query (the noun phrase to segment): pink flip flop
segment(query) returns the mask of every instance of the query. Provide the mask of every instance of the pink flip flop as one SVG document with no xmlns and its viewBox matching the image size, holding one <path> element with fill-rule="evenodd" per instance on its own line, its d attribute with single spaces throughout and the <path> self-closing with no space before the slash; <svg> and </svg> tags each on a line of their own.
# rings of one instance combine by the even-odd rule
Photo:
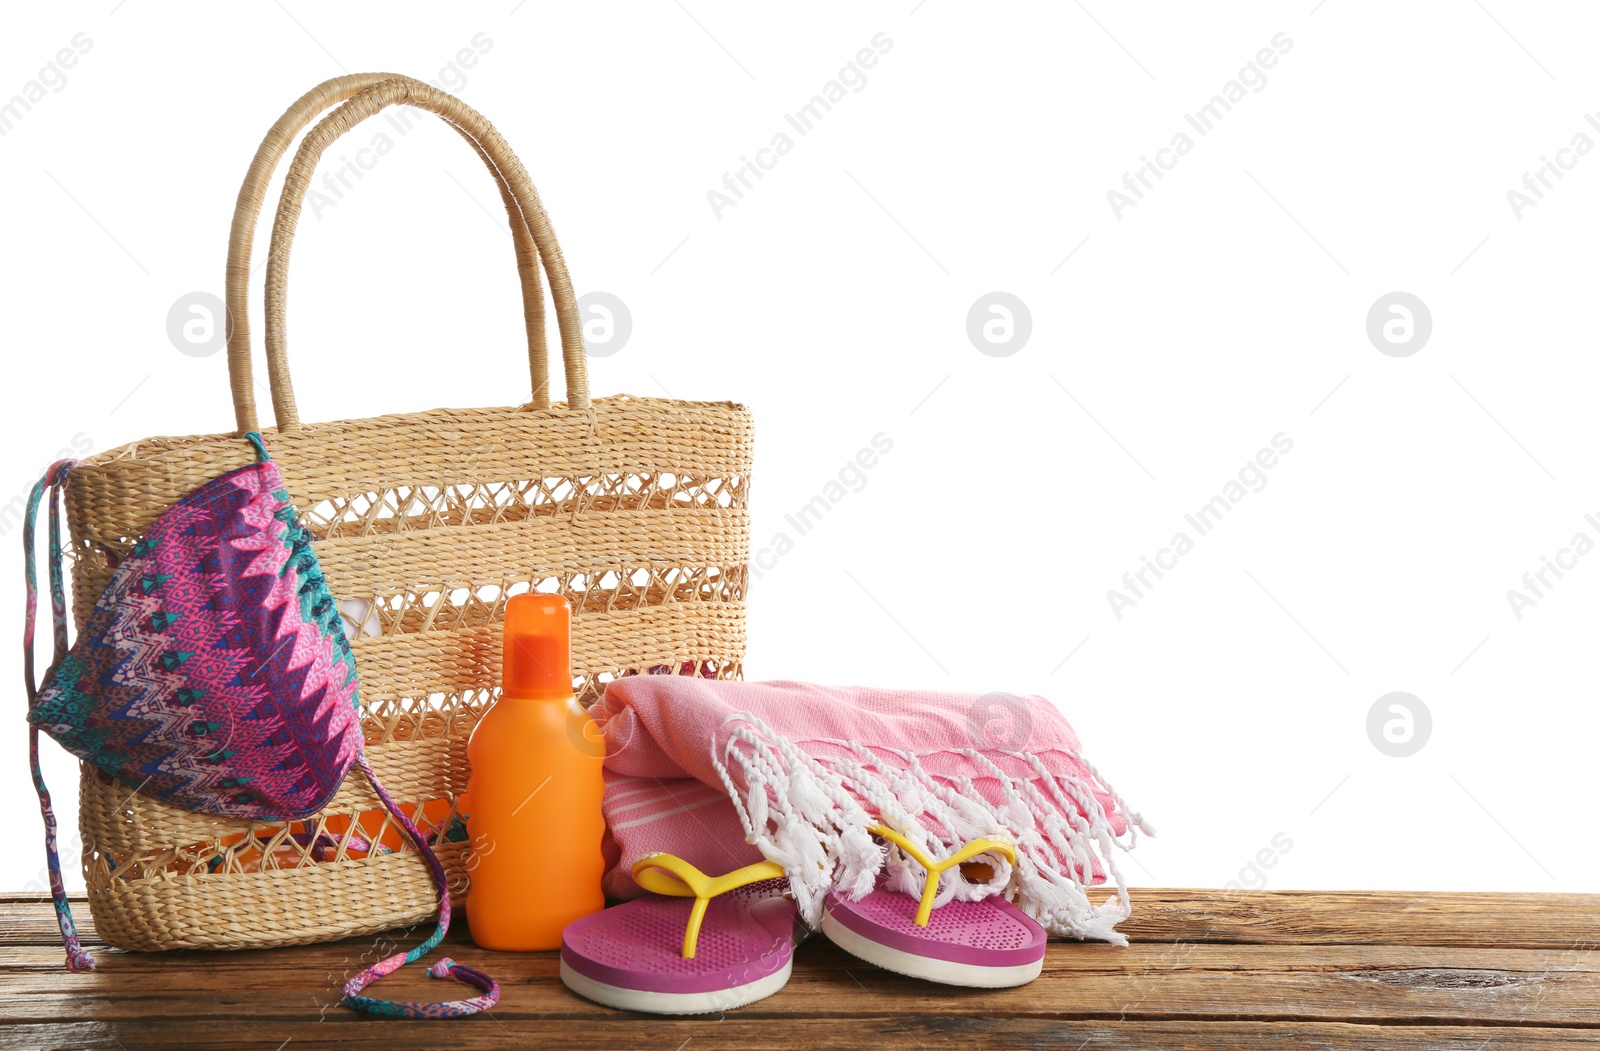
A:
<svg viewBox="0 0 1600 1051">
<path fill-rule="evenodd" d="M 973 840 L 947 858 L 936 861 L 901 834 L 878 825 L 873 831 L 896 845 L 928 871 L 920 901 L 881 885 L 856 902 L 831 892 L 827 897 L 821 931 L 841 949 L 881 968 L 938 983 L 979 988 L 1007 988 L 1029 983 L 1040 975 L 1046 950 L 1047 931 L 1013 904 L 995 896 L 976 901 L 953 901 L 933 910 L 942 873 L 981 854 L 1000 854 L 1015 863 L 1014 847 L 1005 842 L 986 838 Z"/>
<path fill-rule="evenodd" d="M 580 996 L 617 1009 L 659 1014 L 702 1014 L 732 1009 L 770 996 L 785 985 L 791 973 L 793 950 L 803 931 L 781 865 L 764 861 L 713 879 L 677 856 L 659 853 L 642 856 L 632 868 L 634 880 L 652 894 L 576 920 L 563 931 L 560 973 L 563 984 Z"/>
</svg>

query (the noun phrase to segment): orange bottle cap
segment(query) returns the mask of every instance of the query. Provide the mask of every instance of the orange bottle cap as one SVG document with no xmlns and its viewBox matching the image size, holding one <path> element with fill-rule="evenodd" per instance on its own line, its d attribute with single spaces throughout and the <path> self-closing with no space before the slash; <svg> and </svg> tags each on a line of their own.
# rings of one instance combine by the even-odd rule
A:
<svg viewBox="0 0 1600 1051">
<path fill-rule="evenodd" d="M 504 696 L 534 699 L 561 699 L 572 695 L 571 652 L 571 608 L 564 596 L 526 592 L 510 598 L 506 606 L 503 653 L 502 690 Z"/>
</svg>

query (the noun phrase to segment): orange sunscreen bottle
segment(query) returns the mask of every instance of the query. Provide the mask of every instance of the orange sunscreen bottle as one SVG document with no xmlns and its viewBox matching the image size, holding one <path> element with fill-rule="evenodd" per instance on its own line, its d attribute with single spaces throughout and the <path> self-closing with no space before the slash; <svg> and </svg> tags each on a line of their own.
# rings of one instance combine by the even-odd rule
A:
<svg viewBox="0 0 1600 1051">
<path fill-rule="evenodd" d="M 473 729 L 467 749 L 470 766 L 467 827 L 469 835 L 467 913 L 472 938 L 482 948 L 506 951 L 539 951 L 559 949 L 564 926 L 603 907 L 602 811 L 604 742 L 594 723 L 572 695 L 570 606 L 563 596 L 525 593 L 509 599 L 506 609 L 501 693 Z"/>
</svg>

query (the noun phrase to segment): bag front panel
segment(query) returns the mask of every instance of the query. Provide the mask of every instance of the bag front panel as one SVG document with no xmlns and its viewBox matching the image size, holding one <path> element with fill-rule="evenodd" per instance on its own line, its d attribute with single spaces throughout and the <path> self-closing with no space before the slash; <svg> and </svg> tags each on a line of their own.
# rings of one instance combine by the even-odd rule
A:
<svg viewBox="0 0 1600 1051">
<path fill-rule="evenodd" d="M 620 398 L 596 400 L 593 411 L 447 410 L 318 425 L 266 438 L 334 596 L 351 622 L 367 751 L 394 797 L 414 812 L 423 831 L 446 843 L 463 834 L 457 802 L 467 777 L 463 744 L 498 683 L 502 610 L 509 595 L 531 589 L 564 594 L 573 606 L 573 664 L 579 698 L 590 704 L 614 677 L 662 672 L 731 679 L 742 673 L 749 532 L 747 505 L 752 440 L 751 415 L 739 405 Z M 131 882 L 170 879 L 176 870 L 215 879 L 236 869 L 321 867 L 368 861 L 348 840 L 355 833 L 405 854 L 409 846 L 387 826 L 372 828 L 349 780 L 330 806 L 348 811 L 320 833 L 313 823 L 253 825 L 176 818 L 185 812 L 140 798 L 139 821 L 109 820 L 103 842 L 86 846 L 92 902 L 98 910 L 134 899 L 113 890 Z M 68 480 L 67 513 L 74 551 L 74 612 L 80 626 L 119 560 L 155 518 L 192 487 L 249 459 L 235 436 L 224 436 L 152 440 L 102 454 L 77 467 Z M 453 887 L 465 886 L 458 851 L 446 858 Z M 430 904 L 424 880 L 414 912 L 424 916 Z M 274 893 L 298 894 L 291 880 Z M 137 826 L 137 836 L 112 831 Z"/>
</svg>

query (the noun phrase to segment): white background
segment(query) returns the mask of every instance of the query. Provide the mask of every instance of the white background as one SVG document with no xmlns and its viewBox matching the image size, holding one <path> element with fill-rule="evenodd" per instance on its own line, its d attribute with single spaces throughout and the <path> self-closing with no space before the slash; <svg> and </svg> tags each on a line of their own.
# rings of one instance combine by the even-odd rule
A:
<svg viewBox="0 0 1600 1051">
<path fill-rule="evenodd" d="M 1577 134 L 1600 102 L 1595 13 L 1579 3 L 1367 2 L 959 5 L 951 0 L 791 8 L 721 3 L 363 5 L 99 3 L 14 10 L 0 36 L 0 99 L 18 91 L 80 31 L 93 47 L 0 141 L 6 410 L 0 417 L 0 504 L 22 494 L 61 447 L 232 429 L 224 355 L 188 357 L 167 339 L 167 310 L 191 291 L 220 292 L 232 200 L 260 135 L 312 84 L 347 71 L 392 70 L 451 85 L 515 144 L 550 209 L 579 291 L 610 291 L 630 306 L 634 333 L 620 353 L 590 361 L 595 392 L 741 400 L 758 416 L 754 540 L 761 547 L 878 432 L 894 449 L 752 589 L 749 677 L 1045 694 L 1068 713 L 1092 758 L 1161 830 L 1125 867 L 1135 882 L 1161 885 L 1599 890 L 1588 810 L 1594 787 L 1597 556 L 1576 567 L 1518 620 L 1505 594 L 1598 513 L 1592 265 L 1600 160 L 1587 156 L 1519 218 L 1506 194 Z M 335 206 L 302 219 L 292 270 L 291 349 L 303 417 L 313 420 L 527 400 L 512 254 L 491 182 L 459 140 L 429 123 L 406 136 Z M 1116 617 L 1106 593 L 1159 549 L 1279 431 L 1294 448 L 1143 600 Z M 38 881 L 42 864 L 13 642 L 0 675 L 16 689 L 0 764 L 1 888 Z M 706 196 L 881 32 L 893 48 L 740 202 L 717 215 Z M 968 307 L 994 289 L 1018 295 L 1032 311 L 1032 337 L 1011 357 L 981 355 L 966 334 Z M 1390 758 L 1367 737 L 1367 711 L 1391 690 L 1422 698 L 1434 729 L 1415 756 Z M 1432 337 L 1409 357 L 1380 354 L 1365 332 L 1369 307 L 1400 289 L 1431 309 Z M 1205 138 L 1184 123 L 1281 32 L 1293 46 Z M 1196 143 L 1145 199 L 1117 217 L 1106 192 L 1182 130 Z M 72 843 L 74 765 L 50 742 L 45 766 Z M 21 638 L 21 566 L 9 563 L 0 638 Z M 448 65 L 480 33 L 492 45 L 470 70 Z"/>
</svg>

